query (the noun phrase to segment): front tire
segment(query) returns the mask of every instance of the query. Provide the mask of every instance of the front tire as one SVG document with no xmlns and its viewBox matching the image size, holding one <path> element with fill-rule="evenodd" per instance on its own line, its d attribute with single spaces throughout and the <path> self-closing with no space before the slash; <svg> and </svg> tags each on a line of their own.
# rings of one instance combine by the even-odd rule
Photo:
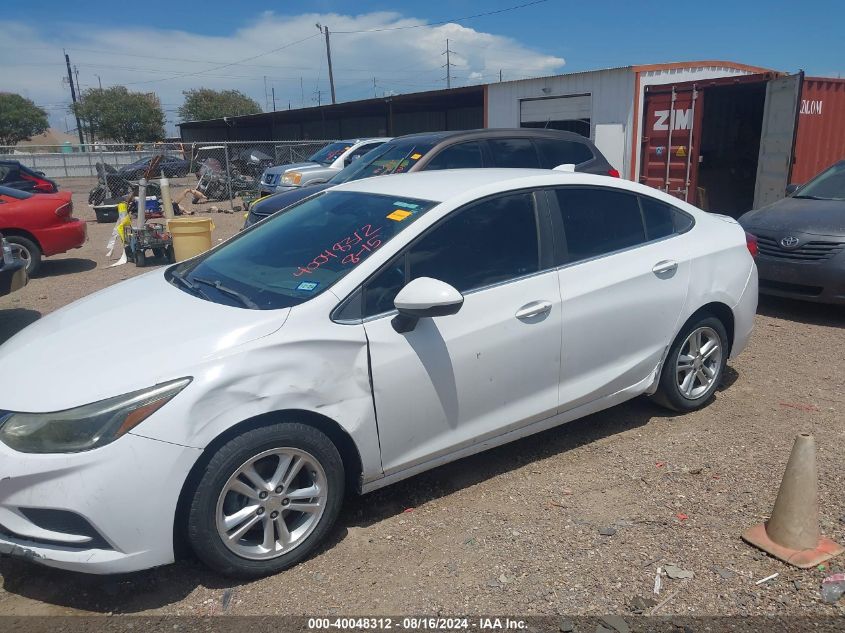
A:
<svg viewBox="0 0 845 633">
<path fill-rule="evenodd" d="M 192 499 L 187 522 L 188 539 L 196 555 L 211 568 L 227 576 L 242 578 L 254 578 L 276 573 L 301 561 L 324 539 L 336 520 L 342 504 L 345 478 L 342 460 L 335 446 L 328 437 L 318 430 L 300 423 L 281 423 L 248 431 L 224 444 L 211 458 L 201 474 Z"/>
<path fill-rule="evenodd" d="M 722 322 L 716 317 L 705 314 L 690 321 L 680 332 L 671 346 L 663 366 L 658 390 L 653 397 L 655 402 L 674 411 L 685 412 L 696 410 L 706 406 L 721 382 L 729 351 L 728 335 Z"/>
</svg>

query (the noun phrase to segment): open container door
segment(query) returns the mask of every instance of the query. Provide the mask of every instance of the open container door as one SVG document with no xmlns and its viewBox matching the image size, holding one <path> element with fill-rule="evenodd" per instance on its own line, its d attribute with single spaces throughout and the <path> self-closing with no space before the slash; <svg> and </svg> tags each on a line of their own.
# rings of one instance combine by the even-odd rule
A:
<svg viewBox="0 0 845 633">
<path fill-rule="evenodd" d="M 757 209 L 785 197 L 785 190 L 790 178 L 801 88 L 804 74 L 800 73 L 770 80 L 767 84 L 755 188 L 753 208 Z"/>
</svg>

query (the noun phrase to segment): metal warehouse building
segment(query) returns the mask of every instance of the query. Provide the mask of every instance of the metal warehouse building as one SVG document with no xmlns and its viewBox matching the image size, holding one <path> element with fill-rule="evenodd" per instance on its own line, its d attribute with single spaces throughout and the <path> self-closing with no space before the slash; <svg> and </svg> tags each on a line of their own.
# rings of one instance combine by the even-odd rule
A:
<svg viewBox="0 0 845 633">
<path fill-rule="evenodd" d="M 415 132 L 480 128 L 542 127 L 573 131 L 591 138 L 622 176 L 658 187 L 703 208 L 734 215 L 781 198 L 789 181 L 803 181 L 845 155 L 845 80 L 807 78 L 801 73 L 790 75 L 759 67 L 724 61 L 696 61 L 612 68 L 397 96 L 302 109 L 181 124 L 183 141 L 334 139 L 367 136 L 395 136 Z"/>
</svg>

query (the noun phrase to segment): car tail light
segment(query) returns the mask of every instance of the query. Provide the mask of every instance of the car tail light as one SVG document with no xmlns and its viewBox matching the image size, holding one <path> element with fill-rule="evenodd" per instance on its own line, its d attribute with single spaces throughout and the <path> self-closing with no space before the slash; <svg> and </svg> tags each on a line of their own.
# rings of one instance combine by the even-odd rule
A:
<svg viewBox="0 0 845 633">
<path fill-rule="evenodd" d="M 62 218 L 71 218 L 73 210 L 73 205 L 71 201 L 62 205 L 56 209 L 55 213 L 57 217 Z"/>
<path fill-rule="evenodd" d="M 747 232 L 745 233 L 746 239 L 746 245 L 752 257 L 756 258 L 759 252 L 758 245 L 757 237 Z"/>
<path fill-rule="evenodd" d="M 621 176 L 620 175 L 619 171 L 614 168 L 610 168 L 607 172 L 609 176 L 618 178 Z"/>
<path fill-rule="evenodd" d="M 22 179 L 35 183 L 33 186 L 34 190 L 41 193 L 50 193 L 54 192 L 54 185 L 48 180 L 35 176 L 29 174 L 25 172 L 21 171 L 20 175 Z"/>
</svg>

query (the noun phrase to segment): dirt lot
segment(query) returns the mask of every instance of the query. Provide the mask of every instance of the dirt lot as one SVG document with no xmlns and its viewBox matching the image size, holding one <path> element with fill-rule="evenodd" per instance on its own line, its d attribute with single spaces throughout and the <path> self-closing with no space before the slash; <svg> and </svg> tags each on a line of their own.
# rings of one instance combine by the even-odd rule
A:
<svg viewBox="0 0 845 633">
<path fill-rule="evenodd" d="M 330 542 L 307 561 L 281 575 L 243 584 L 216 577 L 194 560 L 128 576 L 99 578 L 54 571 L 4 559 L 1 563 L 0 614 L 134 613 L 195 615 L 230 614 L 582 614 L 631 613 L 634 598 L 666 600 L 657 613 L 701 616 L 726 614 L 845 615 L 845 598 L 834 606 L 820 602 L 820 581 L 830 570 L 797 571 L 759 553 L 739 540 L 740 532 L 768 516 L 794 436 L 806 430 L 815 434 L 819 447 L 821 526 L 826 536 L 845 541 L 845 309 L 765 299 L 761 304 L 751 346 L 733 363 L 717 399 L 703 411 L 677 418 L 643 399 L 432 471 L 368 496 L 349 499 Z M 82 249 L 45 261 L 42 276 L 16 295 L 0 299 L 0 341 L 39 317 L 80 297 L 141 272 L 132 265 L 109 268 L 104 249 L 112 226 L 95 224 L 84 199 L 89 182 L 62 183 L 75 189 L 77 215 L 89 220 L 89 241 Z M 666 579 L 660 596 L 652 595 L 656 569 L 671 562 L 694 573 L 693 579 Z M 242 221 L 242 214 L 213 214 L 217 239 L 233 235 Z M 775 573 L 780 576 L 759 586 L 754 582 Z M 162 315 L 162 326 L 176 315 Z M 843 556 L 831 568 L 845 565 Z"/>
</svg>

